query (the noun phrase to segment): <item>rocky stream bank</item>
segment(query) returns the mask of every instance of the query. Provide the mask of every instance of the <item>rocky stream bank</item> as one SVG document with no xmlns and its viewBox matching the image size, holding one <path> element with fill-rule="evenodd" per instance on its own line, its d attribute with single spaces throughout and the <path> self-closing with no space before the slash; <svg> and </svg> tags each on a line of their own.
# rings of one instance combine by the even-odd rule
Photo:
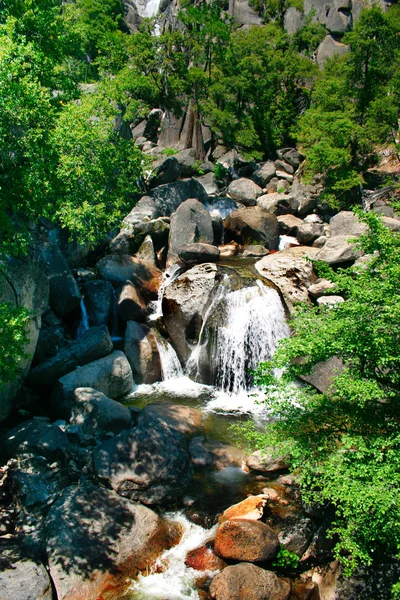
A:
<svg viewBox="0 0 400 600">
<path fill-rule="evenodd" d="M 347 210 L 333 216 L 319 205 L 319 188 L 302 184 L 298 176 L 303 158 L 296 149 L 281 149 L 276 160 L 256 165 L 220 148 L 199 174 L 195 153 L 189 148 L 167 158 L 158 155 L 145 191 L 116 232 L 94 251 L 73 244 L 52 223 L 42 220 L 27 258 L 6 260 L 0 265 L 1 301 L 30 308 L 28 357 L 22 361 L 20 376 L 1 391 L 0 546 L 0 600 L 115 600 L 119 599 L 314 600 L 365 598 L 359 580 L 344 583 L 331 555 L 332 543 L 326 536 L 332 513 L 304 505 L 284 459 L 256 454 L 248 456 L 232 443 L 228 425 L 239 419 L 255 418 L 261 427 L 267 418 L 262 406 L 255 402 L 249 370 L 272 355 L 280 339 L 290 334 L 286 319 L 297 301 L 331 304 L 345 300 L 334 293 L 331 282 L 316 278 L 309 257 L 342 266 L 364 259 L 348 240 L 363 233 L 363 225 Z M 324 392 L 338 364 L 322 364 L 308 380 Z M 400 221 L 382 197 L 372 205 L 392 230 L 400 231 Z M 218 163 L 225 169 L 222 182 L 214 172 Z"/>
</svg>

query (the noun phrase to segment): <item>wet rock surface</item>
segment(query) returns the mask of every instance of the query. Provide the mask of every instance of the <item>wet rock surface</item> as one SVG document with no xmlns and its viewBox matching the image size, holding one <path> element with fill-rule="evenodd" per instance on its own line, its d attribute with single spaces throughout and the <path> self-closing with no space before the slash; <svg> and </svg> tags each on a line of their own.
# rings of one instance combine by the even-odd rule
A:
<svg viewBox="0 0 400 600">
<path fill-rule="evenodd" d="M 250 520 L 243 518 L 232 518 L 222 523 L 217 530 L 214 547 L 216 554 L 224 559 L 253 562 L 262 562 L 270 560 L 276 556 L 279 548 L 279 542 L 276 533 L 266 524 L 258 521 Z"/>
</svg>

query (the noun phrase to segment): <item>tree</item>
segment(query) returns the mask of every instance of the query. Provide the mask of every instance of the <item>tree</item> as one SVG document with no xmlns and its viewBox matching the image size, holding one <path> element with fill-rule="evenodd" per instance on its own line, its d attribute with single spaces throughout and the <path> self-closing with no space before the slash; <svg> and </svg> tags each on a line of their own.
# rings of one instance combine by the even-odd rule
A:
<svg viewBox="0 0 400 600">
<path fill-rule="evenodd" d="M 373 157 L 374 144 L 386 142 L 389 136 L 393 141 L 396 137 L 400 107 L 398 92 L 400 36 L 399 22 L 391 19 L 391 12 L 385 14 L 377 6 L 363 11 L 359 20 L 352 31 L 346 34 L 343 41 L 351 46 L 351 51 L 343 57 L 329 61 L 324 71 L 320 76 L 312 93 L 312 105 L 299 120 L 296 129 L 297 138 L 307 157 L 307 172 L 310 178 L 320 176 L 325 189 L 323 196 L 328 204 L 335 208 L 348 207 L 356 198 L 355 194 L 363 180 L 361 174 Z"/>
<path fill-rule="evenodd" d="M 334 272 L 325 265 L 317 265 L 319 274 L 330 278 L 346 301 L 331 308 L 302 306 L 292 321 L 293 335 L 280 345 L 272 363 L 263 365 L 258 375 L 258 381 L 266 387 L 268 406 L 276 420 L 263 436 L 253 432 L 250 436 L 257 445 L 268 445 L 290 457 L 292 467 L 302 487 L 305 501 L 332 506 L 335 512 L 330 534 L 336 537 L 335 554 L 350 573 L 359 563 L 370 564 L 377 550 L 397 555 L 400 548 L 400 426 L 398 409 L 400 400 L 400 350 L 398 324 L 400 317 L 400 295 L 398 285 L 400 273 L 400 234 L 389 231 L 373 213 L 359 215 L 368 226 L 368 232 L 356 243 L 369 255 L 369 261 L 350 269 Z M 332 357 L 339 357 L 344 363 L 344 371 L 337 373 L 328 394 L 322 395 L 306 388 L 297 392 L 286 385 L 294 378 L 309 373 L 315 365 Z M 274 380 L 271 367 L 285 368 L 281 381 Z"/>
<path fill-rule="evenodd" d="M 82 243 L 95 243 L 117 226 L 134 205 L 136 188 L 135 183 L 142 173 L 143 157 L 132 141 L 123 139 L 120 135 L 116 123 L 119 113 L 118 107 L 104 92 L 107 88 L 83 96 L 79 104 L 70 103 L 65 106 L 51 135 L 51 141 L 54 152 L 54 179 L 55 213 L 62 226 L 66 228 Z"/>
<path fill-rule="evenodd" d="M 26 329 L 29 318 L 28 310 L 21 308 L 16 308 L 7 303 L 0 303 L 0 389 L 18 373 L 20 360 L 25 357 L 25 348 L 28 341 Z"/>
</svg>

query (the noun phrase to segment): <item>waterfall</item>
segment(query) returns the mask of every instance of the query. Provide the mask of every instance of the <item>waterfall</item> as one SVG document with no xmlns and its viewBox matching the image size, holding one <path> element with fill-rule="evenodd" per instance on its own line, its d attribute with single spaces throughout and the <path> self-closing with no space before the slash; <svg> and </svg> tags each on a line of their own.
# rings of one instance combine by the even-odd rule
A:
<svg viewBox="0 0 400 600">
<path fill-rule="evenodd" d="M 173 347 L 164 339 L 160 340 L 156 339 L 157 347 L 159 352 L 161 364 L 162 376 L 164 381 L 183 377 L 184 375 L 179 359 Z"/>
<path fill-rule="evenodd" d="M 156 301 L 151 303 L 150 307 L 153 312 L 149 316 L 149 321 L 155 321 L 162 317 L 162 303 L 166 287 L 176 280 L 180 273 L 181 267 L 176 264 L 172 264 L 163 274 L 163 279 L 160 287 L 158 293 L 158 297 Z"/>
<path fill-rule="evenodd" d="M 241 289 L 229 293 L 225 300 L 225 310 L 224 323 L 216 328 L 211 350 L 211 364 L 215 374 L 215 385 L 224 391 L 237 394 L 250 388 L 251 381 L 249 371 L 257 368 L 258 364 L 271 358 L 280 340 L 289 335 L 289 329 L 286 323 L 284 310 L 281 301 L 277 292 L 258 281 L 256 286 Z"/>
<path fill-rule="evenodd" d="M 76 337 L 78 338 L 90 328 L 89 323 L 88 316 L 83 296 L 82 295 L 80 303 L 81 313 L 81 321 L 78 328 Z"/>
<path fill-rule="evenodd" d="M 256 369 L 259 363 L 271 358 L 280 340 L 289 335 L 289 329 L 286 323 L 284 310 L 278 293 L 259 281 L 253 286 L 230 292 L 224 279 L 219 286 L 212 302 L 204 316 L 197 346 L 193 350 L 187 364 L 187 370 L 191 377 L 199 379 L 201 358 L 206 354 L 210 363 L 214 385 L 224 392 L 237 395 L 247 391 L 251 386 L 251 375 L 249 371 Z"/>
<path fill-rule="evenodd" d="M 180 513 L 165 515 L 180 525 L 183 531 L 182 538 L 178 545 L 164 552 L 157 561 L 150 574 L 146 575 L 140 575 L 132 587 L 133 598 L 139 600 L 165 600 L 199 600 L 199 594 L 195 589 L 196 581 L 206 575 L 210 576 L 216 573 L 197 571 L 185 565 L 185 559 L 188 552 L 204 545 L 215 536 L 216 526 L 209 530 L 190 522 Z"/>
</svg>

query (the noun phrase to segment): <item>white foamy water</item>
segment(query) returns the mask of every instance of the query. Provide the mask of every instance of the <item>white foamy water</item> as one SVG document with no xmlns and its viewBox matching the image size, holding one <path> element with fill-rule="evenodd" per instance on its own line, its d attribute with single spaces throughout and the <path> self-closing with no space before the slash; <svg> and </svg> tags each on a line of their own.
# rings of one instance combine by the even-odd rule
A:
<svg viewBox="0 0 400 600">
<path fill-rule="evenodd" d="M 166 287 L 176 280 L 180 273 L 181 269 L 179 265 L 173 264 L 163 273 L 163 279 L 160 287 L 158 293 L 158 297 L 156 301 L 151 303 L 150 306 L 153 312 L 149 316 L 149 321 L 155 321 L 163 316 L 162 309 L 162 303 Z"/>
<path fill-rule="evenodd" d="M 88 330 L 90 326 L 89 325 L 88 316 L 83 296 L 82 295 L 80 303 L 81 313 L 81 321 L 79 325 L 77 333 L 77 337 L 79 337 Z"/>
<path fill-rule="evenodd" d="M 279 243 L 278 248 L 280 251 L 294 246 L 299 246 L 300 244 L 296 238 L 291 236 L 284 235 L 280 235 L 282 236 L 279 236 Z"/>
<path fill-rule="evenodd" d="M 221 325 L 216 328 L 211 347 L 211 365 L 215 375 L 215 386 L 222 391 L 230 393 L 238 397 L 249 389 L 249 370 L 255 370 L 260 363 L 270 359 L 274 353 L 280 340 L 288 336 L 289 332 L 282 303 L 277 292 L 258 281 L 257 285 L 231 292 L 224 300 L 224 314 L 221 318 Z"/>
<path fill-rule="evenodd" d="M 163 380 L 166 381 L 174 379 L 178 379 L 184 377 L 184 375 L 182 367 L 176 352 L 169 342 L 165 340 L 160 340 L 156 339 L 156 342 L 160 357 L 161 367 Z"/>
<path fill-rule="evenodd" d="M 207 530 L 198 525 L 192 523 L 180 513 L 173 513 L 165 516 L 171 521 L 178 523 L 183 528 L 183 534 L 181 540 L 177 546 L 165 551 L 157 561 L 151 572 L 146 576 L 140 575 L 137 581 L 133 583 L 131 590 L 133 594 L 131 598 L 137 600 L 198 600 L 199 596 L 195 588 L 195 583 L 198 578 L 205 575 L 213 576 L 216 572 L 205 572 L 197 571 L 185 565 L 185 560 L 188 552 L 202 546 L 214 537 L 217 526 Z"/>
</svg>

